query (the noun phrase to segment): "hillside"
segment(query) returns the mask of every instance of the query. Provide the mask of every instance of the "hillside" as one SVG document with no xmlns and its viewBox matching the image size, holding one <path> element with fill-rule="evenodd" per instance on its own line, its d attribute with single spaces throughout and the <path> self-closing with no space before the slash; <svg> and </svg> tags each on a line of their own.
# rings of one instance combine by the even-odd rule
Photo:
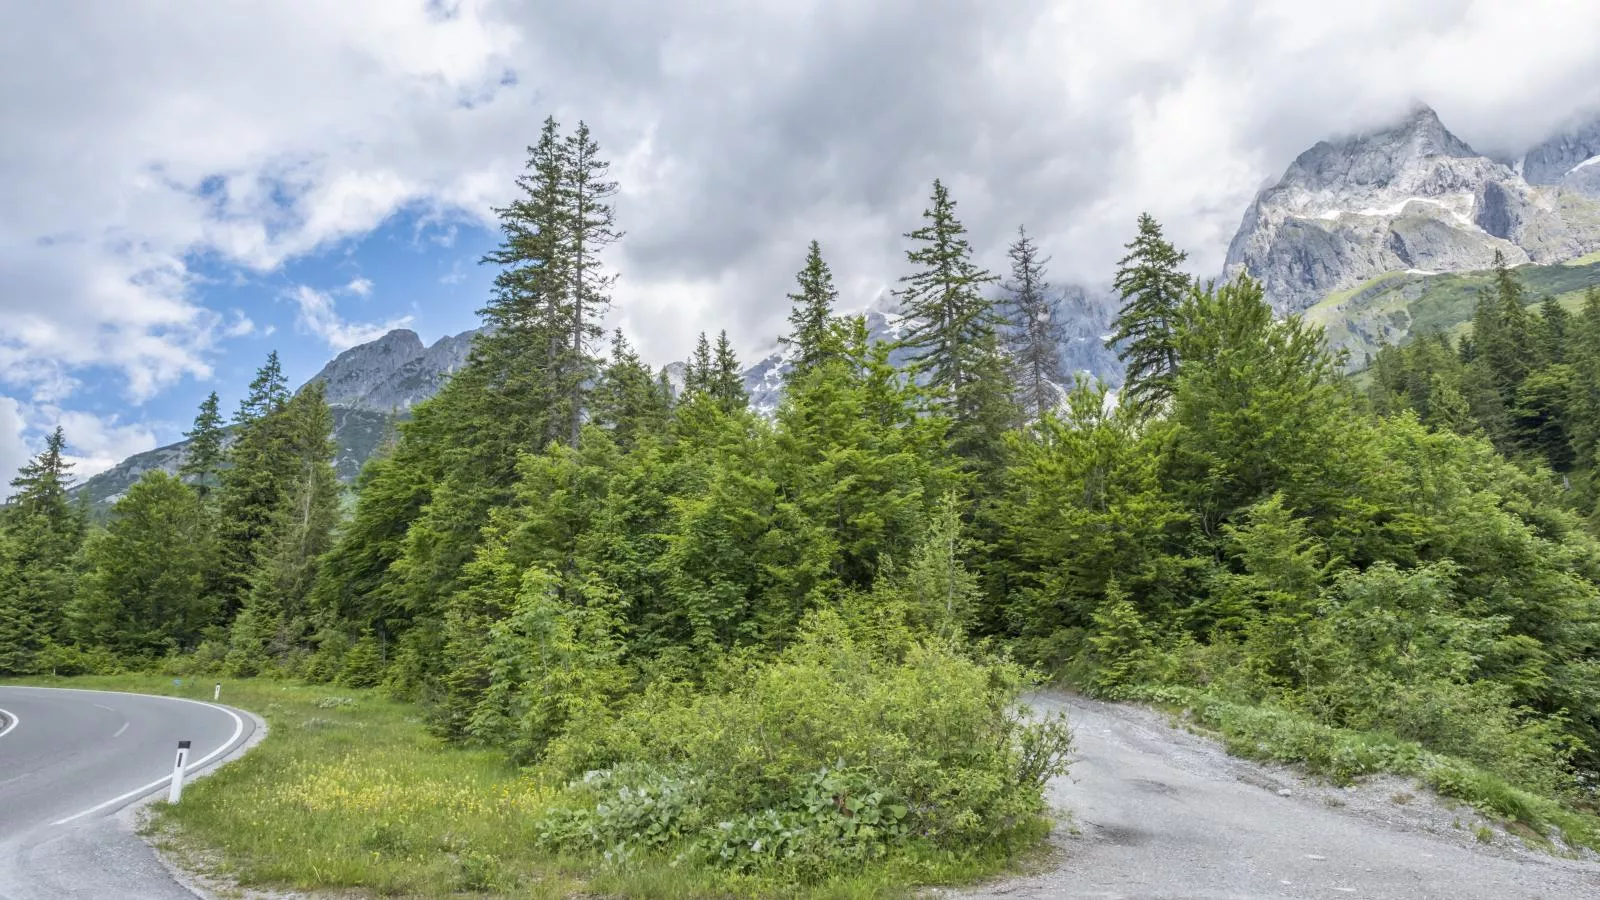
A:
<svg viewBox="0 0 1600 900">
<path fill-rule="evenodd" d="M 1454 330 L 1470 321 L 1479 291 L 1488 286 L 1493 276 L 1492 269 L 1450 273 L 1398 272 L 1377 276 L 1352 289 L 1333 293 L 1303 312 L 1305 321 L 1323 327 L 1331 349 L 1348 351 L 1347 369 L 1363 370 L 1383 344 L 1400 345 L 1423 333 Z M 1600 285 L 1600 259 L 1595 254 L 1568 263 L 1542 266 L 1524 265 L 1515 270 L 1525 287 L 1530 306 L 1547 297 L 1556 297 L 1574 309 L 1589 286 Z"/>
</svg>

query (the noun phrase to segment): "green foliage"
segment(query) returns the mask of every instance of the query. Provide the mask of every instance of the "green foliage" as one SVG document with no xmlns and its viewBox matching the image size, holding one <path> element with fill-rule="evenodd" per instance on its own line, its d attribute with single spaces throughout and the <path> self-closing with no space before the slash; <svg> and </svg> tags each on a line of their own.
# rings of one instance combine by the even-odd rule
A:
<svg viewBox="0 0 1600 900">
<path fill-rule="evenodd" d="M 65 460 L 66 440 L 59 426 L 47 437 L 45 447 L 25 464 L 10 485 L 16 490 L 7 506 L 0 513 L 0 674 L 23 674 L 41 671 L 50 647 L 64 640 L 67 607 L 74 593 L 76 580 L 74 557 L 85 536 L 84 516 L 67 501 L 71 464 Z"/>
<path fill-rule="evenodd" d="M 983 288 L 998 279 L 974 263 L 965 228 L 954 216 L 955 203 L 941 181 L 935 180 L 929 208 L 923 214 L 926 224 L 904 236 L 916 243 L 905 255 L 915 271 L 899 279 L 903 287 L 896 292 L 908 327 L 902 339 L 912 372 L 925 377 L 931 409 L 952 419 L 949 434 L 951 452 L 979 472 L 990 472 L 1003 463 L 1003 434 L 1017 419 L 1009 368 L 1000 347 L 999 325 L 1003 323 Z"/>
<path fill-rule="evenodd" d="M 813 239 L 809 245 L 805 264 L 796 277 L 798 289 L 787 297 L 793 304 L 788 318 L 792 334 L 782 339 L 784 343 L 794 346 L 793 367 L 788 377 L 791 383 L 840 351 L 835 342 L 834 311 L 837 295 L 831 271 L 822 257 L 819 243 Z"/>
<path fill-rule="evenodd" d="M 223 420 L 219 410 L 219 397 L 214 390 L 202 403 L 191 430 L 184 433 L 189 442 L 187 452 L 179 471 L 180 475 L 190 480 L 196 492 L 204 499 L 215 487 L 218 475 L 224 463 L 224 441 Z"/>
<path fill-rule="evenodd" d="M 73 636 L 85 646 L 102 647 L 119 655 L 149 659 L 172 652 L 193 650 L 206 627 L 216 623 L 218 611 L 214 598 L 205 594 L 206 578 L 212 552 L 213 520 L 195 492 L 159 470 L 145 475 L 113 507 L 107 528 L 91 535 L 83 551 L 86 570 L 69 614 Z"/>
<path fill-rule="evenodd" d="M 1106 345 L 1115 348 L 1126 367 L 1124 393 L 1129 403 L 1147 414 L 1160 410 L 1173 393 L 1182 354 L 1178 339 L 1180 309 L 1191 287 L 1191 279 L 1179 269 L 1188 256 L 1166 241 L 1156 220 L 1147 213 L 1139 216 L 1137 237 L 1125 247 L 1129 252 L 1120 262 L 1113 284 L 1124 302 Z"/>
<path fill-rule="evenodd" d="M 576 779 L 541 828 L 541 839 L 554 848 L 606 851 L 613 857 L 666 852 L 738 871 L 766 872 L 803 884 L 848 871 L 915 843 L 960 853 L 1016 839 L 1036 827 L 1044 780 L 1063 770 L 1070 739 L 1059 720 L 1027 725 L 1015 712 L 1024 674 L 1012 663 L 975 661 L 942 641 L 914 645 L 901 657 L 884 657 L 852 638 L 839 617 L 825 612 L 810 620 L 801 639 L 773 661 L 742 669 L 723 686 L 694 693 L 669 683 L 654 684 L 603 727 L 555 743 L 549 764 L 572 774 L 598 769 L 604 774 Z"/>
</svg>

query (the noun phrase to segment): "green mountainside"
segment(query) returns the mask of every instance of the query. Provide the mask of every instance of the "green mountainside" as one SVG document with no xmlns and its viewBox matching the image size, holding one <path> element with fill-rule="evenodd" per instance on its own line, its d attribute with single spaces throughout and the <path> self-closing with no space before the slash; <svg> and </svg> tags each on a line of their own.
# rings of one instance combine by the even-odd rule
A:
<svg viewBox="0 0 1600 900">
<path fill-rule="evenodd" d="M 1469 325 L 1479 292 L 1492 284 L 1493 270 L 1446 273 L 1396 272 L 1378 276 L 1352 289 L 1331 294 L 1301 314 L 1307 323 L 1323 327 L 1330 349 L 1348 351 L 1347 368 L 1355 372 L 1366 368 L 1383 344 L 1400 345 L 1419 335 L 1437 331 L 1457 331 Z M 1571 310 L 1576 310 L 1586 288 L 1600 283 L 1600 252 L 1562 264 L 1516 267 L 1517 276 L 1526 289 L 1527 304 L 1534 305 L 1553 295 Z"/>
</svg>

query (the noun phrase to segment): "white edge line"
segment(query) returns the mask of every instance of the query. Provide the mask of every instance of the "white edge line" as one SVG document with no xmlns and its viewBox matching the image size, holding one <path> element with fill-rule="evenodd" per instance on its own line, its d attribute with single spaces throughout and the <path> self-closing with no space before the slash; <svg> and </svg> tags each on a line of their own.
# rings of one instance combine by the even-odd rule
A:
<svg viewBox="0 0 1600 900">
<path fill-rule="evenodd" d="M 190 703 L 224 712 L 234 719 L 236 727 L 232 736 L 208 755 L 185 768 L 186 775 L 203 768 L 214 759 L 230 749 L 243 733 L 244 724 L 241 717 L 228 708 L 206 702 L 185 698 L 111 691 L 71 688 L 51 688 L 18 685 L 7 687 L 38 690 L 51 690 L 130 695 Z M 141 796 L 154 790 L 171 781 L 172 775 L 167 776 L 95 806 L 51 823 L 52 827 L 63 825 Z"/>
<path fill-rule="evenodd" d="M 9 724 L 0 729 L 0 738 L 16 728 L 20 721 L 19 717 L 7 710 L 0 709 L 0 714 L 9 720 Z"/>
</svg>

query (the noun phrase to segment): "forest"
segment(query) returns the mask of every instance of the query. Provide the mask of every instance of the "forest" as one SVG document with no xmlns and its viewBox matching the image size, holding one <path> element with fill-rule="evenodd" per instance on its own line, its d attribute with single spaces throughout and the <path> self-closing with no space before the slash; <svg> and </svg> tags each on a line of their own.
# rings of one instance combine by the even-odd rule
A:
<svg viewBox="0 0 1600 900">
<path fill-rule="evenodd" d="M 61 430 L 17 476 L 0 524 L 0 675 L 151 670 L 270 676 L 381 689 L 417 705 L 440 740 L 494 748 L 563 784 L 567 800 L 537 826 L 551 852 L 679 853 L 723 867 L 807 879 L 903 853 L 964 853 L 1028 845 L 1042 834 L 1042 786 L 1069 758 L 1067 723 L 1023 716 L 1018 700 L 1043 677 L 1095 694 L 1193 708 L 1239 750 L 1310 761 L 1339 778 L 1409 767 L 1448 793 L 1501 785 L 1508 818 L 1535 801 L 1593 811 L 1600 777 L 1600 478 L 1600 292 L 1577 312 L 1529 298 L 1503 262 L 1465 337 L 1424 335 L 1349 377 L 1311 326 L 1276 315 L 1253 280 L 1199 281 L 1152 217 L 1141 216 L 1114 279 L 1124 303 L 1109 341 L 1127 367 L 1120 390 L 1063 372 L 1046 255 L 1019 227 L 1003 274 L 983 270 L 941 181 L 911 231 L 896 294 L 904 324 L 898 344 L 870 341 L 863 317 L 842 314 L 821 239 L 797 250 L 784 400 L 771 420 L 750 411 L 728 336 L 699 337 L 680 388 L 639 360 L 624 334 L 602 332 L 615 278 L 601 260 L 621 235 L 607 163 L 587 126 L 567 131 L 547 119 L 500 221 L 494 288 L 468 365 L 399 425 L 346 498 L 331 469 L 331 415 L 316 385 L 291 394 L 275 355 L 264 363 L 228 426 L 214 392 L 201 406 L 181 473 L 146 475 L 98 525 L 71 502 Z M 1564 839 L 1600 842 L 1580 817 Z"/>
</svg>

